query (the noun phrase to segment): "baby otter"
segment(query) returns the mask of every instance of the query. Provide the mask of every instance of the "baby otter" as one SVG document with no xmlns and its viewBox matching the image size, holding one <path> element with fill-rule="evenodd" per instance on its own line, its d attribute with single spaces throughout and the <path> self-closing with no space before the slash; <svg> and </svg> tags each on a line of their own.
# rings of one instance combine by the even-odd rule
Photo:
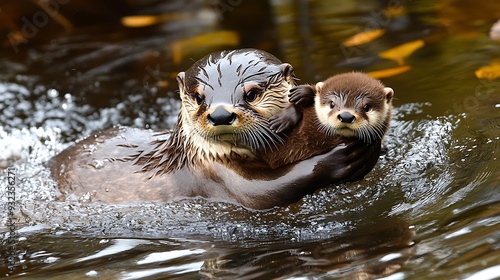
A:
<svg viewBox="0 0 500 280">
<path fill-rule="evenodd" d="M 371 170 L 365 163 L 379 157 L 377 147 L 369 147 L 353 141 L 348 141 L 306 160 L 292 163 L 272 169 L 263 161 L 261 151 L 272 151 L 284 141 L 269 128 L 268 118 L 283 111 L 289 104 L 287 95 L 290 88 L 294 86 L 293 68 L 288 64 L 265 52 L 252 49 L 215 52 L 197 61 L 186 71 L 177 76 L 181 99 L 181 109 L 174 130 L 156 134 L 151 131 L 121 127 L 108 130 L 89 137 L 62 152 L 51 160 L 51 171 L 64 197 L 88 201 L 99 201 L 109 203 L 118 203 L 144 201 L 167 201 L 197 196 L 234 202 L 250 208 L 261 209 L 290 204 L 321 187 L 337 182 L 358 179 Z"/>
<path fill-rule="evenodd" d="M 286 131 L 294 128 L 288 135 L 286 142 L 277 150 L 264 154 L 263 159 L 273 168 L 293 162 L 302 160 L 323 152 L 342 143 L 346 138 L 356 138 L 368 145 L 381 145 L 381 141 L 387 130 L 392 116 L 392 100 L 394 91 L 369 75 L 357 72 L 353 72 L 333 76 L 322 82 L 318 82 L 315 86 L 305 85 L 294 87 L 290 92 L 290 101 L 294 103 L 289 106 L 281 113 L 270 119 L 270 127 L 277 133 Z"/>
</svg>

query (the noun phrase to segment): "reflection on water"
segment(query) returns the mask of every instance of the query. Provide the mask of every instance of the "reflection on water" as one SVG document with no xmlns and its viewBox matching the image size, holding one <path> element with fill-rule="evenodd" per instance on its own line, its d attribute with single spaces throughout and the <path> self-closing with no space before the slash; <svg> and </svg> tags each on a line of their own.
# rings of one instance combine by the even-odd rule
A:
<svg viewBox="0 0 500 280">
<path fill-rule="evenodd" d="M 0 226 L 2 237 L 0 275 L 20 279 L 37 277 L 51 279 L 84 278 L 125 279 L 203 278 L 254 279 L 317 277 L 340 279 L 430 279 L 495 279 L 500 277 L 500 198 L 497 190 L 500 180 L 498 157 L 500 134 L 500 80 L 481 80 L 473 76 L 476 70 L 499 58 L 500 42 L 488 38 L 489 28 L 500 16 L 500 9 L 496 1 L 334 1 L 225 1 L 213 2 L 199 0 L 187 5 L 181 1 L 157 4 L 150 2 L 113 5 L 75 1 L 60 6 L 60 13 L 37 30 L 37 35 L 18 45 L 19 53 L 3 52 L 0 57 L 0 183 L 3 210 L 7 207 L 7 166 L 14 167 L 16 181 L 14 217 L 18 236 L 10 237 L 7 213 L 2 211 Z M 383 79 L 384 83 L 394 88 L 396 96 L 394 118 L 385 141 L 388 150 L 371 173 L 361 182 L 332 186 L 287 207 L 263 211 L 253 211 L 227 203 L 193 199 L 170 203 L 144 203 L 124 206 L 54 201 L 56 189 L 46 165 L 48 159 L 79 138 L 118 123 L 143 128 L 163 129 L 171 127 L 175 120 L 179 104 L 175 93 L 175 74 L 209 51 L 231 47 L 256 47 L 268 50 L 294 65 L 301 82 L 313 83 L 334 73 L 351 70 L 376 71 L 394 68 L 400 63 L 411 68 L 406 72 Z M 22 33 L 24 12 L 28 21 L 41 8 L 30 2 L 21 8 L 12 2 L 0 1 L 0 13 L 11 12 L 0 20 L 0 29 L 8 35 Z M 403 62 L 379 57 L 379 53 L 415 40 L 424 40 L 424 45 L 405 56 Z M 345 47 L 340 42 L 367 29 L 383 29 L 383 35 L 358 46 Z M 132 28 L 122 24 L 142 24 L 135 15 L 152 15 L 156 24 Z M 70 17 L 73 10 L 80 10 L 84 16 L 101 11 L 108 17 Z M 9 273 L 7 259 L 11 256 L 16 261 L 15 270 Z"/>
</svg>

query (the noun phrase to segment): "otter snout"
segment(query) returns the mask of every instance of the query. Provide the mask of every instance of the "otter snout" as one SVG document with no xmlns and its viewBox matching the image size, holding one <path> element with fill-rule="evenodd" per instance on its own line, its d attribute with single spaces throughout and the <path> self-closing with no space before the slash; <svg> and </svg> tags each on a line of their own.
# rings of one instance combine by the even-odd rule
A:
<svg viewBox="0 0 500 280">
<path fill-rule="evenodd" d="M 224 107 L 220 106 L 218 106 L 213 112 L 207 115 L 207 118 L 208 122 L 214 126 L 223 125 L 232 125 L 235 121 L 237 117 L 237 116 L 234 112 L 230 112 L 225 109 Z"/>
<path fill-rule="evenodd" d="M 338 118 L 340 122 L 345 123 L 354 123 L 355 119 L 356 119 L 355 116 L 350 113 L 350 112 L 345 111 L 339 114 L 338 114 L 337 118 Z"/>
</svg>

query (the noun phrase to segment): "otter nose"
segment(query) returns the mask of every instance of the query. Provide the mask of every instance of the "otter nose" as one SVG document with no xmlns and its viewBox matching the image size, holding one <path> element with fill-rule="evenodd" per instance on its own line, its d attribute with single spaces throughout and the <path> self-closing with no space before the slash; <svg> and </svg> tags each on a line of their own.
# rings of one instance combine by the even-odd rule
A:
<svg viewBox="0 0 500 280">
<path fill-rule="evenodd" d="M 338 115 L 338 118 L 341 122 L 346 123 L 353 123 L 355 120 L 355 116 L 348 112 L 342 112 L 342 113 Z"/>
<path fill-rule="evenodd" d="M 224 108 L 220 106 L 215 109 L 215 111 L 210 114 L 208 114 L 207 118 L 210 123 L 215 126 L 222 125 L 231 125 L 236 119 L 236 114 L 228 111 Z"/>
</svg>

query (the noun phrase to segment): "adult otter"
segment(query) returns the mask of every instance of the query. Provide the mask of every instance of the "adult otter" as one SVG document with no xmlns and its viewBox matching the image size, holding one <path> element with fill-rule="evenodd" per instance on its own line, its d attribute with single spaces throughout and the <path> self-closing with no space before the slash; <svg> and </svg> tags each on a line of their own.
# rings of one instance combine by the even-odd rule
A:
<svg viewBox="0 0 500 280">
<path fill-rule="evenodd" d="M 165 201 L 197 196 L 235 202 L 251 208 L 262 209 L 291 203 L 321 187 L 337 182 L 361 178 L 372 169 L 364 164 L 378 157 L 377 147 L 370 147 L 349 141 L 321 155 L 273 169 L 260 159 L 260 152 L 280 144 L 280 137 L 268 128 L 268 118 L 280 112 L 288 105 L 287 95 L 294 82 L 293 67 L 262 51 L 246 49 L 213 53 L 201 59 L 185 72 L 180 72 L 177 78 L 182 104 L 177 123 L 173 131 L 156 134 L 150 131 L 119 127 L 89 137 L 75 144 L 51 160 L 51 171 L 64 195 L 78 199 L 116 203 L 139 201 Z"/>
<path fill-rule="evenodd" d="M 279 149 L 263 154 L 263 159 L 273 168 L 293 162 L 299 161 L 324 152 L 344 142 L 348 138 L 354 137 L 367 144 L 379 146 L 384 135 L 387 131 L 392 115 L 392 99 L 395 92 L 390 88 L 385 86 L 379 81 L 364 73 L 352 72 L 332 76 L 323 82 L 317 83 L 315 87 L 308 85 L 301 85 L 291 89 L 290 98 L 291 103 L 283 112 L 270 118 L 270 127 L 277 133 L 293 129 L 287 135 L 287 140 Z M 367 163 L 367 165 L 374 165 L 376 161 Z"/>
</svg>

